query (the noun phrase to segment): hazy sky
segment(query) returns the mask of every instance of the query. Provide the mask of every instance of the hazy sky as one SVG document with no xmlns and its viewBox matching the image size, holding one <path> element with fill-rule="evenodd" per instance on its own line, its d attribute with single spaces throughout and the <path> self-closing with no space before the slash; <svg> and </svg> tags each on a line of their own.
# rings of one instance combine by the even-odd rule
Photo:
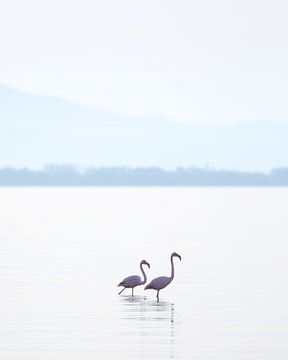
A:
<svg viewBox="0 0 288 360">
<path fill-rule="evenodd" d="M 288 51 L 287 47 L 288 31 L 288 0 L 190 0 L 148 0 L 144 1 L 130 0 L 46 0 L 0 0 L 0 82 L 32 93 L 53 95 L 120 113 L 141 115 L 162 114 L 175 120 L 198 122 L 221 123 L 256 120 L 288 121 Z"/>
</svg>

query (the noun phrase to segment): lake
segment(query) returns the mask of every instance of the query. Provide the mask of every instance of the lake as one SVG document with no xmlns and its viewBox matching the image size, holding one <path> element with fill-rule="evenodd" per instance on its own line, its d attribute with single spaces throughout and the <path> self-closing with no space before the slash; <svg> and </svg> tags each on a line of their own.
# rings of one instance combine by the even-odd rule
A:
<svg viewBox="0 0 288 360">
<path fill-rule="evenodd" d="M 288 218 L 288 188 L 0 188 L 0 360 L 44 360 L 147 359 L 286 360 L 288 352 Z M 160 292 L 160 300 L 157 304 L 155 291 L 137 287 L 132 298 L 128 288 L 119 296 L 117 284 L 127 275 L 140 274 L 139 263 L 144 258 L 152 265 L 147 271 L 148 281 L 157 276 L 170 274 L 170 254 L 176 250 L 182 257 L 182 261 L 175 259 L 175 278 L 171 285 Z"/>
</svg>

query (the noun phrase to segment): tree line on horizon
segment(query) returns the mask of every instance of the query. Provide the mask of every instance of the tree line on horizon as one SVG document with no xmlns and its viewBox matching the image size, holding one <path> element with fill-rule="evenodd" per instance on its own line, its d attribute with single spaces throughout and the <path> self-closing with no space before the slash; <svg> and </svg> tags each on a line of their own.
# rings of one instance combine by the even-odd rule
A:
<svg viewBox="0 0 288 360">
<path fill-rule="evenodd" d="M 25 168 L 20 169 L 12 168 L 4 168 L 0 169 L 0 186 L 288 186 L 288 167 L 277 168 L 273 169 L 267 174 L 259 172 L 247 172 L 194 167 L 184 168 L 179 167 L 173 170 L 165 170 L 158 167 L 137 168 L 123 167 L 109 167 L 89 168 L 82 172 L 73 166 L 67 165 L 51 165 L 39 170 L 33 170 Z"/>
</svg>

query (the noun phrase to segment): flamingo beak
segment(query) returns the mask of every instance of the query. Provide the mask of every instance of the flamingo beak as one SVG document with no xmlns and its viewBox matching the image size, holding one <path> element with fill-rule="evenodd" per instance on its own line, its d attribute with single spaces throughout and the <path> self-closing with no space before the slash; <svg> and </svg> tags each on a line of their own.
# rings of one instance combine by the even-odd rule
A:
<svg viewBox="0 0 288 360">
<path fill-rule="evenodd" d="M 177 255 L 177 256 L 180 260 L 181 262 L 182 260 L 182 259 L 180 255 Z"/>
<path fill-rule="evenodd" d="M 149 268 L 150 270 L 150 265 L 147 261 L 146 264 Z"/>
</svg>

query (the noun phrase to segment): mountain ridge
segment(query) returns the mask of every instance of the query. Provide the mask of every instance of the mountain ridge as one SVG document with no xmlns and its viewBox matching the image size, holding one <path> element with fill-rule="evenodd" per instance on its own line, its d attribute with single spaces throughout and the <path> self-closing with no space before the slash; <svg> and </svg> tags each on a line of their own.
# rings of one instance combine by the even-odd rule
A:
<svg viewBox="0 0 288 360">
<path fill-rule="evenodd" d="M 137 117 L 121 115 L 100 109 L 88 107 L 65 100 L 47 96 L 29 94 L 0 85 L 0 167 L 7 166 L 38 168 L 50 163 L 60 164 L 69 163 L 86 167 L 113 166 L 147 167 L 154 166 L 168 168 L 211 165 L 218 168 L 233 169 L 248 171 L 268 171 L 273 168 L 286 166 L 288 156 L 288 124 L 283 122 L 244 122 L 231 125 L 205 125 L 177 122 L 161 117 Z"/>
</svg>

